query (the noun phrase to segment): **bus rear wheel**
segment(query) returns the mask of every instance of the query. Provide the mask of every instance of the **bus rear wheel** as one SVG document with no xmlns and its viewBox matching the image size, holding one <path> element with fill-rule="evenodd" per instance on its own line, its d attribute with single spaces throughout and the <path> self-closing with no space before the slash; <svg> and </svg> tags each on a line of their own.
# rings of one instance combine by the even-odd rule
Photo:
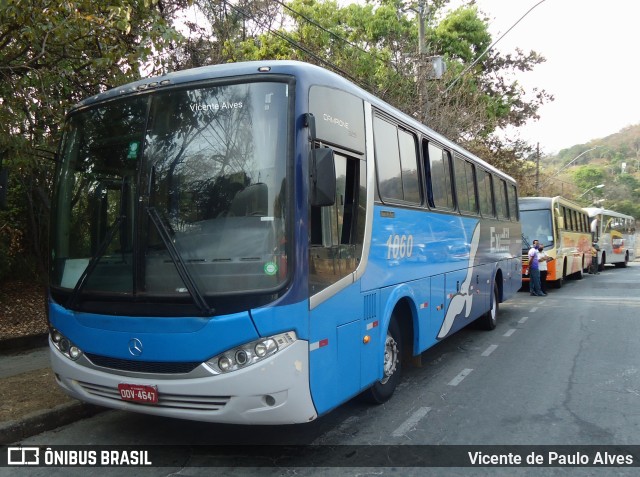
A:
<svg viewBox="0 0 640 477">
<path fill-rule="evenodd" d="M 390 399 L 400 381 L 401 377 L 402 338 L 399 326 L 396 319 L 392 317 L 390 322 L 385 341 L 383 361 L 383 377 L 366 391 L 363 396 L 366 400 L 375 404 L 381 404 Z"/>
<path fill-rule="evenodd" d="M 481 329 L 488 330 L 492 330 L 496 328 L 497 324 L 497 316 L 499 308 L 499 295 L 498 288 L 497 284 L 494 284 L 493 293 L 491 298 L 491 302 L 490 309 L 478 320 L 478 324 Z"/>
</svg>

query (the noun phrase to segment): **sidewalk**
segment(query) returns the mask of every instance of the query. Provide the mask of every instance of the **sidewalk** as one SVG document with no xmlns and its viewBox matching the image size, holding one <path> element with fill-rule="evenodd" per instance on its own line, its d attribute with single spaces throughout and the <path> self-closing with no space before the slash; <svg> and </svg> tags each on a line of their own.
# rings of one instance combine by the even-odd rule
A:
<svg viewBox="0 0 640 477">
<path fill-rule="evenodd" d="M 30 436 L 65 425 L 100 412 L 103 408 L 82 403 L 65 395 L 58 387 L 49 364 L 49 351 L 46 335 L 36 335 L 0 341 L 0 445 L 15 443 Z"/>
</svg>

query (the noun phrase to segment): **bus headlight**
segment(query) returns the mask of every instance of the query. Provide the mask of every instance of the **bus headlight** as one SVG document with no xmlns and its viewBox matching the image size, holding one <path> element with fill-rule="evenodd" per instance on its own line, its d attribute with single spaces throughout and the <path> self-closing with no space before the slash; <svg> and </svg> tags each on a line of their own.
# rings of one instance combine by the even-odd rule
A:
<svg viewBox="0 0 640 477">
<path fill-rule="evenodd" d="M 50 328 L 50 334 L 51 340 L 54 345 L 63 355 L 72 360 L 75 361 L 82 355 L 82 350 L 74 344 L 57 330 L 53 328 Z"/>
<path fill-rule="evenodd" d="M 259 339 L 229 350 L 219 355 L 213 357 L 205 362 L 208 367 L 217 374 L 226 373 L 245 368 L 261 361 L 273 355 L 289 346 L 298 339 L 294 331 L 284 333 Z"/>
</svg>

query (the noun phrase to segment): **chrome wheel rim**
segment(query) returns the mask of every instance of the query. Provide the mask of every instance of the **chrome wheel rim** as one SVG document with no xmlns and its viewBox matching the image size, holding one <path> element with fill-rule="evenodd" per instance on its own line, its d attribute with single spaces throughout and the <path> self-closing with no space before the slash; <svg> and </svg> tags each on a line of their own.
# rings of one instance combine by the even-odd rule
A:
<svg viewBox="0 0 640 477">
<path fill-rule="evenodd" d="M 388 331 L 385 343 L 384 360 L 384 375 L 381 381 L 382 384 L 385 384 L 395 372 L 399 361 L 399 356 L 397 343 L 390 333 Z"/>
</svg>

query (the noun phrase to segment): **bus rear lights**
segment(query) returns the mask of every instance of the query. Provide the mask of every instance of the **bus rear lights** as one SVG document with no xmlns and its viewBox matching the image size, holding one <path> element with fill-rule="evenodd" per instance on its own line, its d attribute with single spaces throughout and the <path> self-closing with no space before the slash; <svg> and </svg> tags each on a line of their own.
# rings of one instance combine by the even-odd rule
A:
<svg viewBox="0 0 640 477">
<path fill-rule="evenodd" d="M 259 362 L 271 356 L 295 342 L 297 338 L 294 332 L 289 332 L 269 337 L 259 339 L 229 350 L 206 361 L 205 364 L 213 371 L 217 374 L 226 373 L 242 369 Z"/>
<path fill-rule="evenodd" d="M 57 330 L 51 327 L 50 332 L 51 339 L 55 347 L 64 355 L 71 360 L 75 361 L 82 355 L 82 351 L 67 338 L 63 335 Z"/>
</svg>

